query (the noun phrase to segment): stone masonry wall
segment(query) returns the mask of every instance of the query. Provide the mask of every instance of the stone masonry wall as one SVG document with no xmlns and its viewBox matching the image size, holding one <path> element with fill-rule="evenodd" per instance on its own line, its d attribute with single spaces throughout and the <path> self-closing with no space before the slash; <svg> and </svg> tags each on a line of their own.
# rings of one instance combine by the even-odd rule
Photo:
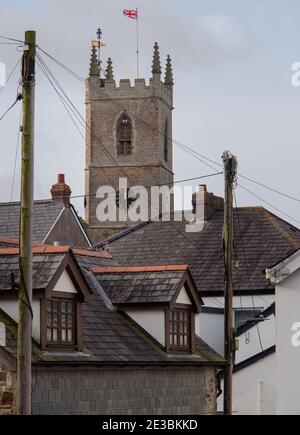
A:
<svg viewBox="0 0 300 435">
<path fill-rule="evenodd" d="M 0 415 L 9 415 L 14 413 L 15 399 L 15 373 L 7 368 L 9 367 L 3 365 L 0 361 Z"/>
<path fill-rule="evenodd" d="M 189 415 L 214 414 L 216 410 L 216 373 L 213 368 L 201 369 L 185 368 L 167 369 L 64 369 L 49 368 L 35 371 L 35 389 L 33 397 L 33 414 L 70 415 L 90 414 L 101 415 L 112 415 L 116 414 L 131 415 Z"/>
</svg>

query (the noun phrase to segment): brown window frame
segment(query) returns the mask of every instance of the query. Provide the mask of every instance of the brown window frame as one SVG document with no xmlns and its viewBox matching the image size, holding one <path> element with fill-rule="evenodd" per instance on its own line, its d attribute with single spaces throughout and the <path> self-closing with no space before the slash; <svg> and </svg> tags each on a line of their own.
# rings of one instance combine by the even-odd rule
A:
<svg viewBox="0 0 300 435">
<path fill-rule="evenodd" d="M 174 308 L 166 310 L 166 345 L 167 351 L 194 352 L 195 344 L 195 333 L 194 329 L 195 325 L 195 314 L 191 306 L 183 305 L 175 305 Z M 187 326 L 187 332 L 185 332 L 184 325 L 182 330 L 180 326 L 184 321 L 180 319 L 181 313 L 187 314 L 187 318 L 184 322 Z M 187 344 L 180 344 L 182 337 L 184 342 L 184 337 L 187 337 Z M 174 319 L 172 321 L 172 317 L 175 313 L 179 318 L 178 320 Z M 175 335 L 173 327 L 175 321 L 176 323 L 176 328 L 177 333 Z M 175 341 L 172 337 L 178 337 Z"/>
<path fill-rule="evenodd" d="M 54 296 L 45 300 L 45 341 L 46 347 L 51 348 L 74 348 L 78 346 L 78 306 L 78 302 L 75 297 L 70 296 L 64 297 L 58 295 L 54 295 Z M 48 313 L 49 315 L 48 307 L 49 303 L 53 304 L 54 303 L 58 303 L 58 310 L 57 314 L 58 318 L 57 323 L 57 328 L 49 327 L 48 324 Z M 67 328 L 68 317 L 68 308 L 66 313 L 62 313 L 62 304 L 72 304 L 72 311 L 73 323 L 71 328 Z M 72 341 L 64 341 L 62 335 L 62 331 L 65 329 L 68 336 L 68 331 L 72 329 Z M 53 330 L 56 329 L 57 331 L 57 341 L 51 340 L 48 339 L 48 331 L 50 329 L 52 330 L 51 337 L 53 337 Z M 66 316 L 66 328 L 63 329 L 62 320 L 63 314 L 67 315 Z"/>
</svg>

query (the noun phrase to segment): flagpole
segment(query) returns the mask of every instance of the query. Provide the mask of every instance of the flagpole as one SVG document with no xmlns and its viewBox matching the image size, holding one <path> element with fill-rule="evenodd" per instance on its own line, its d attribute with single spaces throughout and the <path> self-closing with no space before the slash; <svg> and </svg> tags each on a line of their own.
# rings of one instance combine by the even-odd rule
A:
<svg viewBox="0 0 300 435">
<path fill-rule="evenodd" d="M 137 32 L 137 52 L 136 50 L 137 58 L 137 78 L 139 78 L 139 13 L 138 8 L 136 8 L 137 16 L 137 20 L 136 18 L 137 24 L 136 28 Z"/>
</svg>

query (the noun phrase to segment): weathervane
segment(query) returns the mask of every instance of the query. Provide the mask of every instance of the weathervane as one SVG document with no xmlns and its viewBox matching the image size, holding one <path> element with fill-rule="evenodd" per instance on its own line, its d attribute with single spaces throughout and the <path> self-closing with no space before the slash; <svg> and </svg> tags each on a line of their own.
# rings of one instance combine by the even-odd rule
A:
<svg viewBox="0 0 300 435">
<path fill-rule="evenodd" d="M 101 77 L 101 48 L 106 46 L 106 44 L 102 43 L 102 37 L 103 33 L 101 28 L 98 28 L 96 34 L 97 38 L 96 40 L 92 40 L 92 47 L 94 47 L 98 49 L 98 62 L 100 73 L 100 79 Z"/>
</svg>

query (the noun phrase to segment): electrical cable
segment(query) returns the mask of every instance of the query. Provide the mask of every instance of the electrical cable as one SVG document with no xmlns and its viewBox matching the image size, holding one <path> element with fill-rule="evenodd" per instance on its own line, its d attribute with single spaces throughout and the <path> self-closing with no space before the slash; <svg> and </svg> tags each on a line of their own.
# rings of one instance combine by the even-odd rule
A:
<svg viewBox="0 0 300 435">
<path fill-rule="evenodd" d="M 200 153 L 192 148 L 174 139 L 168 138 L 176 145 L 185 151 L 192 156 L 196 158 L 203 163 L 207 165 L 207 162 L 218 166 L 222 166 L 221 164 Z M 256 184 L 260 186 L 284 197 L 300 203 L 300 199 L 275 189 L 240 173 L 238 175 L 248 181 Z M 37 47 L 52 60 L 77 79 L 82 83 L 85 83 L 85 80 L 72 70 L 53 56 L 52 56 L 40 47 Z M 146 123 L 149 127 L 163 135 L 166 133 L 160 131 L 156 129 L 150 124 Z M 113 99 L 103 92 L 103 93 L 109 100 L 114 101 Z M 124 109 L 124 107 L 120 103 L 114 102 L 117 104 Z M 216 168 L 212 166 L 209 168 L 216 170 Z M 140 118 L 138 119 L 145 123 L 145 121 Z"/>
<path fill-rule="evenodd" d="M 271 203 L 270 202 L 265 200 L 260 196 L 251 191 L 239 183 L 238 187 L 243 190 L 247 192 L 253 196 L 260 200 L 274 209 L 278 212 L 290 219 L 294 221 L 299 224 L 300 224 L 300 221 L 294 218 L 282 210 L 275 206 Z"/>
<path fill-rule="evenodd" d="M 242 235 L 241 223 L 240 218 L 236 195 L 234 190 L 233 192 L 236 205 L 237 223 L 238 223 L 241 242 L 242 244 L 242 248 L 244 260 L 244 261 L 248 281 L 249 291 L 251 287 L 250 280 L 250 275 L 247 260 L 244 239 Z M 258 333 L 259 342 L 261 349 L 262 352 L 264 352 L 264 348 L 263 348 L 261 335 L 258 322 L 257 324 L 256 322 L 257 333 Z M 256 312 L 258 311 L 257 307 L 255 307 L 255 304 L 253 295 L 251 293 L 251 298 L 253 307 L 253 311 Z"/>
<path fill-rule="evenodd" d="M 13 38 L 2 36 L 0 34 L 0 38 L 6 40 L 20 43 L 25 44 L 25 43 L 24 41 Z"/>
<path fill-rule="evenodd" d="M 9 75 L 8 76 L 6 80 L 6 84 L 7 84 L 14 73 L 16 69 L 20 63 L 21 61 L 21 57 L 13 68 Z M 0 94 L 5 88 L 5 87 L 1 87 L 0 90 Z"/>
<path fill-rule="evenodd" d="M 18 94 L 13 104 L 12 103 L 10 107 L 9 105 L 9 107 L 0 118 L 0 121 L 2 121 L 5 117 L 13 108 L 22 98 L 22 94 L 18 93 Z"/>
<path fill-rule="evenodd" d="M 65 97 L 71 106 L 76 112 L 82 119 L 85 126 L 92 135 L 96 138 L 97 142 L 105 152 L 107 156 L 111 159 L 115 166 L 117 166 L 121 169 L 124 174 L 126 178 L 130 180 L 133 187 L 135 184 L 131 177 L 127 174 L 123 167 L 122 168 L 115 159 L 109 152 L 103 144 L 99 139 L 89 127 L 78 110 L 76 108 L 57 80 L 45 62 L 39 54 L 37 54 L 38 60 L 44 67 L 51 76 Z M 183 237 L 198 251 L 199 247 L 186 236 L 186 234 L 181 231 L 170 221 L 171 226 Z"/>
<path fill-rule="evenodd" d="M 14 188 L 16 173 L 17 162 L 18 158 L 18 154 L 20 142 L 21 133 L 22 117 L 22 105 L 21 107 L 20 114 L 20 118 L 19 122 L 18 131 L 17 141 L 15 154 L 13 172 L 12 182 L 10 198 L 10 202 L 12 202 L 13 196 Z"/>
</svg>

